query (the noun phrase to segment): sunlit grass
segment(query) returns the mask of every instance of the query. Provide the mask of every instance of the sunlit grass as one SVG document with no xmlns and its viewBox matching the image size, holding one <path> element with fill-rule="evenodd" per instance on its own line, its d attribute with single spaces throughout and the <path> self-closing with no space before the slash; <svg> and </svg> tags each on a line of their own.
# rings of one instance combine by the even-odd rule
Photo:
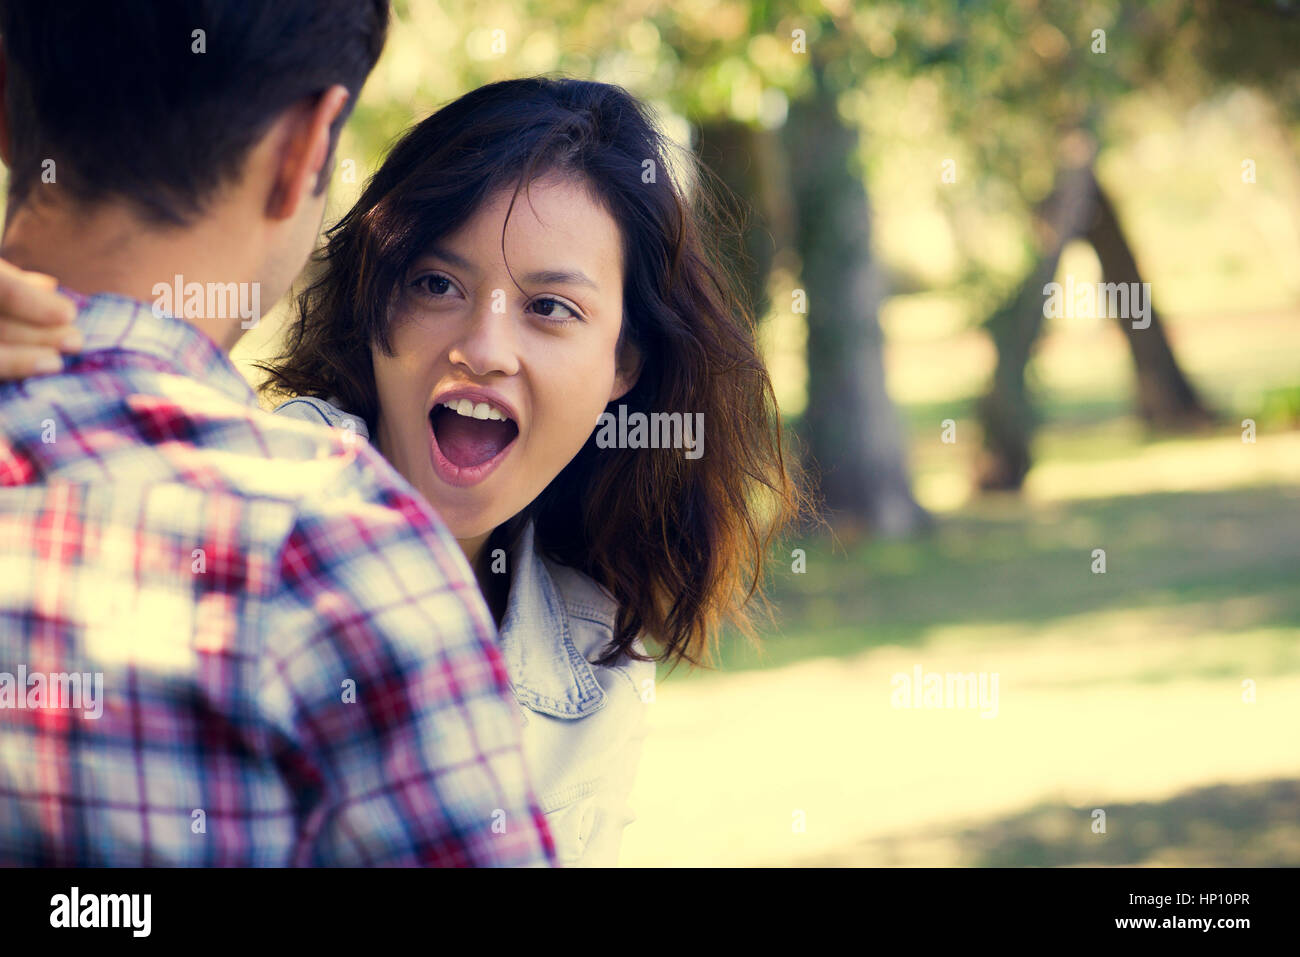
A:
<svg viewBox="0 0 1300 957">
<path fill-rule="evenodd" d="M 1211 322 L 1170 320 L 1184 366 L 1222 417 L 1219 426 L 1190 436 L 1151 435 L 1133 416 L 1126 345 L 1113 328 L 1058 325 L 1050 330 L 1033 368 L 1043 425 L 1034 446 L 1035 464 L 1023 495 L 971 496 L 969 479 L 980 436 L 970 413 L 987 360 L 973 333 L 944 334 L 938 317 L 891 346 L 891 384 L 902 396 L 917 494 L 939 518 L 933 534 L 911 541 L 806 541 L 807 572 L 779 566 L 773 585 L 781 620 L 764 637 L 762 655 L 736 639 L 724 641 L 720 671 L 675 672 L 660 692 L 633 802 L 641 821 L 628 830 L 623 864 L 1038 865 L 1074 864 L 1267 865 L 1300 863 L 1295 770 L 1300 761 L 1300 502 L 1300 433 L 1262 419 L 1254 444 L 1241 442 L 1240 418 L 1252 415 L 1252 398 L 1300 379 L 1300 321 L 1264 317 L 1244 339 Z M 919 666 L 927 671 L 999 674 L 998 716 L 986 721 L 976 710 L 891 708 L 892 677 Z M 940 420 L 958 420 L 957 444 L 939 442 Z M 1106 834 L 1091 829 L 1098 808 L 1108 813 Z M 1097 548 L 1106 550 L 1106 573 L 1092 571 Z"/>
</svg>

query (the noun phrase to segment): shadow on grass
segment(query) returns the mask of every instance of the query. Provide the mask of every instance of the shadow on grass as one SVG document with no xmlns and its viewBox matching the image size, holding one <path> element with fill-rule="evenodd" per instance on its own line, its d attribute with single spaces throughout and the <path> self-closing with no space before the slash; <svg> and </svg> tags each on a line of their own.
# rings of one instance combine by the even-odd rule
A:
<svg viewBox="0 0 1300 957">
<path fill-rule="evenodd" d="M 808 657 L 851 654 L 882 645 L 917 645 L 937 626 L 1009 624 L 1032 626 L 1065 616 L 1114 610 L 1170 607 L 1197 602 L 1206 605 L 1201 623 L 1207 629 L 1241 626 L 1239 600 L 1230 620 L 1220 621 L 1216 604 L 1229 599 L 1253 599 L 1253 627 L 1300 627 L 1300 489 L 1278 485 L 1207 492 L 1156 493 L 1035 506 L 994 498 L 943 520 L 931 537 L 905 542 L 868 541 L 847 551 L 833 549 L 827 540 L 790 544 L 806 549 L 806 573 L 793 574 L 789 563 L 777 567 L 772 589 L 779 625 L 764 632 L 765 656 L 760 659 L 740 638 L 727 637 L 720 648 L 723 670 L 776 666 Z M 1106 573 L 1093 573 L 1094 549 L 1105 549 Z"/>
<path fill-rule="evenodd" d="M 1106 833 L 1093 833 L 1094 809 L 1047 804 L 972 829 L 866 842 L 842 852 L 799 863 L 808 866 L 848 866 L 933 865 L 995 867 L 1055 866 L 1300 866 L 1300 781 L 1282 779 L 1239 785 L 1219 785 L 1186 791 L 1167 801 L 1104 805 Z"/>
</svg>

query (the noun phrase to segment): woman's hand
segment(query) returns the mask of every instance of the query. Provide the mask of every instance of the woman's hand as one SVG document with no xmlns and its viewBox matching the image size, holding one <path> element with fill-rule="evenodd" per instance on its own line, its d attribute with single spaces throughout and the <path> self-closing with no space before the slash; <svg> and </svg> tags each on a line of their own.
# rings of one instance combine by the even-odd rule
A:
<svg viewBox="0 0 1300 957">
<path fill-rule="evenodd" d="M 58 371 L 62 364 L 59 352 L 77 352 L 82 346 L 82 335 L 73 325 L 77 310 L 74 301 L 58 293 L 56 278 L 44 274 L 26 271 L 0 259 L 0 380 L 17 380 L 42 372 Z"/>
</svg>

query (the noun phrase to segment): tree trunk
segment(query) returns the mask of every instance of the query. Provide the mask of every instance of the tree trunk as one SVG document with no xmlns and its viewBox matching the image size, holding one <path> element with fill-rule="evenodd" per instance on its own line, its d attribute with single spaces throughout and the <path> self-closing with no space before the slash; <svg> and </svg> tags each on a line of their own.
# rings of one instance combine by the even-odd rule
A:
<svg viewBox="0 0 1300 957">
<path fill-rule="evenodd" d="M 1141 274 L 1113 206 L 1093 174 L 1091 146 L 1083 135 L 1071 148 L 1076 160 L 1065 168 L 1038 218 L 1039 260 L 1014 298 L 985 321 L 998 352 L 993 386 L 980 402 L 977 410 L 984 429 L 984 450 L 977 469 L 976 484 L 983 490 L 1019 490 L 1031 465 L 1030 445 L 1035 423 L 1025 384 L 1025 370 L 1044 319 L 1044 287 L 1054 278 L 1064 246 L 1076 236 L 1085 237 L 1096 251 L 1106 283 L 1141 283 Z M 1133 329 L 1133 316 L 1116 317 L 1128 341 L 1137 373 L 1137 403 L 1140 416 L 1150 424 L 1162 427 L 1190 427 L 1213 420 L 1177 364 L 1154 306 L 1148 301 L 1150 325 Z"/>
<path fill-rule="evenodd" d="M 985 322 L 994 341 L 997 357 L 992 388 L 979 402 L 976 410 L 984 431 L 982 455 L 977 465 L 976 482 L 982 490 L 1013 490 L 1021 487 L 1031 465 L 1030 444 L 1035 424 L 1033 412 L 1026 390 L 1025 370 L 1044 320 L 1044 286 L 1053 280 L 1065 245 L 1085 227 L 1092 217 L 1095 199 L 1091 169 L 1091 149 L 1085 149 L 1082 162 L 1062 169 L 1055 187 L 1040 211 L 1038 223 L 1038 261 L 1017 293 Z"/>
<path fill-rule="evenodd" d="M 902 431 L 897 412 L 885 389 L 882 334 L 876 315 L 882 295 L 882 276 L 870 248 L 871 211 L 861 175 L 856 168 L 858 134 L 840 120 L 835 92 L 828 87 L 820 63 L 812 62 L 813 91 L 792 103 L 782 137 L 788 158 L 795 209 L 795 245 L 802 262 L 802 282 L 808 301 L 808 406 L 803 418 L 803 434 L 819 480 L 825 509 L 836 522 L 864 523 L 878 534 L 901 537 L 929 525 L 929 515 L 912 496 Z"/>
<path fill-rule="evenodd" d="M 1184 428 L 1205 425 L 1213 418 L 1178 365 L 1165 334 L 1160 318 L 1152 302 L 1148 300 L 1150 326 L 1135 329 L 1129 319 L 1119 317 L 1118 322 L 1130 346 L 1135 368 L 1138 413 L 1148 424 L 1163 428 Z M 1094 179 L 1096 213 L 1086 234 L 1100 261 L 1104 280 L 1108 283 L 1141 283 L 1142 279 L 1135 258 L 1109 197 Z"/>
<path fill-rule="evenodd" d="M 775 257 L 792 242 L 792 227 L 787 188 L 788 174 L 777 135 L 728 118 L 717 118 L 700 123 L 697 151 L 701 160 L 725 185 L 740 205 L 728 204 L 727 213 L 735 217 L 740 235 L 739 244 L 734 235 L 724 235 L 722 241 L 725 261 L 744 265 L 738 272 L 756 320 L 761 320 L 768 310 L 768 283 Z"/>
</svg>

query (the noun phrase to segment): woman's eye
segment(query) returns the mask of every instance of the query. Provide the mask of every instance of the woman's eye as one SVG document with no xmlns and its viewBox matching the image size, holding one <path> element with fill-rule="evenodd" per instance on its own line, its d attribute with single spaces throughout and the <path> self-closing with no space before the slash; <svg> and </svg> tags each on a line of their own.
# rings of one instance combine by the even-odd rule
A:
<svg viewBox="0 0 1300 957">
<path fill-rule="evenodd" d="M 545 318 L 555 322 L 566 322 L 580 318 L 575 309 L 554 298 L 542 298 L 534 301 L 531 305 L 535 308 L 539 309 L 539 313 Z M 555 306 L 564 311 L 567 315 L 554 313 Z"/>
<path fill-rule="evenodd" d="M 412 287 L 435 297 L 444 297 L 451 287 L 451 281 L 448 277 L 435 274 L 430 274 L 418 278 L 412 283 Z"/>
</svg>

